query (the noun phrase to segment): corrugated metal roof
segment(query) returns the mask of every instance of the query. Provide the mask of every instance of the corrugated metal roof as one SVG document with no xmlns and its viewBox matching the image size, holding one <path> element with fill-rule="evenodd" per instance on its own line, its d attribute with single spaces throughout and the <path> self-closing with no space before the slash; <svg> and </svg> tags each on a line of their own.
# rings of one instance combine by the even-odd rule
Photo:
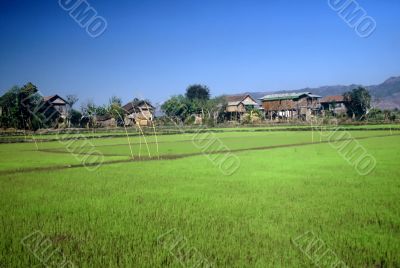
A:
<svg viewBox="0 0 400 268">
<path fill-rule="evenodd" d="M 321 98 L 323 97 L 315 94 L 309 94 L 309 97 L 316 98 Z"/>
<path fill-rule="evenodd" d="M 263 101 L 271 100 L 269 101 L 276 100 L 289 100 L 298 99 L 302 97 L 303 96 L 307 96 L 313 98 L 321 98 L 321 96 L 313 94 L 309 92 L 301 92 L 299 93 L 291 93 L 275 94 L 267 95 L 261 98 L 259 99 Z"/>
<path fill-rule="evenodd" d="M 261 98 L 261 100 L 286 100 L 295 99 L 299 98 L 304 95 L 308 95 L 312 93 L 308 92 L 301 92 L 299 93 L 291 93 L 275 94 L 267 95 Z"/>
</svg>

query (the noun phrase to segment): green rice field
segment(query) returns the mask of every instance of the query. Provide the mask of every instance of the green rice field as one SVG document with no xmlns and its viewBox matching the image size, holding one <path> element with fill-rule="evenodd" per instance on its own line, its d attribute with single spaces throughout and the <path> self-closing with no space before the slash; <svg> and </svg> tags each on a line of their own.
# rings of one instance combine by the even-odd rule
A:
<svg viewBox="0 0 400 268">
<path fill-rule="evenodd" d="M 299 245 L 296 241 L 304 234 L 311 232 L 340 263 L 337 267 L 400 267 L 400 129 L 398 125 L 356 129 L 347 127 L 339 131 L 311 129 L 295 131 L 275 129 L 245 128 L 216 129 L 171 135 L 158 135 L 149 130 L 144 136 L 135 131 L 119 133 L 115 136 L 82 134 L 52 135 L 53 141 L 35 135 L 27 138 L 31 142 L 0 143 L 0 267 L 177 267 L 329 267 L 326 254 Z M 357 146 L 375 162 L 366 175 L 362 173 L 351 150 Z M 177 242 L 178 246 L 166 243 L 166 238 Z M 176 232 L 183 240 L 170 236 Z M 195 249 L 197 258 L 190 254 Z M 233 162 L 224 162 L 229 157 Z M 193 264 L 195 259 L 202 262 Z"/>
</svg>

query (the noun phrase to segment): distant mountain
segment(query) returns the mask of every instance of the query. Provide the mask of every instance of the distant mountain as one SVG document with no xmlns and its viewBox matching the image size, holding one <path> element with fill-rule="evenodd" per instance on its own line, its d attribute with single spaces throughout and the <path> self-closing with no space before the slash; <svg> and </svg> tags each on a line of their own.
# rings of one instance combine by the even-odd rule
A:
<svg viewBox="0 0 400 268">
<path fill-rule="evenodd" d="M 374 104 L 382 109 L 389 109 L 400 108 L 400 77 L 392 77 L 388 79 L 380 85 L 366 87 L 370 90 L 371 94 L 374 98 Z"/>
<path fill-rule="evenodd" d="M 373 98 L 373 106 L 378 107 L 382 109 L 389 109 L 400 108 L 400 76 L 396 77 L 392 77 L 388 79 L 382 83 L 378 85 L 365 86 L 370 92 Z M 246 94 L 250 94 L 253 98 L 257 99 L 261 98 L 266 95 L 271 94 L 293 92 L 311 92 L 315 94 L 319 95 L 323 97 L 331 95 L 340 95 L 357 87 L 364 85 L 351 84 L 353 85 L 348 85 L 324 86 L 316 88 L 306 88 L 289 91 L 281 91 L 259 92 L 246 92 Z"/>
</svg>

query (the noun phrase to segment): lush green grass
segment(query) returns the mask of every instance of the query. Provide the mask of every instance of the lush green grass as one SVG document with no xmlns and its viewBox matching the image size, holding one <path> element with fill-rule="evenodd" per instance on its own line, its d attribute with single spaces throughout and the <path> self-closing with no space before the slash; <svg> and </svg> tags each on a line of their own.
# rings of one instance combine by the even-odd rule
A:
<svg viewBox="0 0 400 268">
<path fill-rule="evenodd" d="M 233 152 L 240 158 L 240 167 L 232 176 L 226 176 L 202 154 L 180 159 L 122 163 L 102 166 L 93 173 L 83 168 L 36 172 L 4 173 L 18 168 L 41 167 L 79 163 L 59 142 L 38 143 L 39 152 L 34 143 L 0 145 L 1 169 L 3 173 L 0 178 L 0 267 L 28 267 L 38 265 L 39 261 L 20 243 L 21 239 L 36 230 L 41 230 L 77 267 L 100 267 L 104 266 L 143 267 L 179 266 L 179 262 L 156 241 L 159 236 L 175 227 L 186 238 L 189 246 L 197 249 L 216 267 L 309 267 L 312 263 L 290 240 L 310 230 L 320 238 L 350 267 L 400 267 L 400 171 L 400 136 L 390 136 L 390 131 L 351 131 L 352 137 L 389 136 L 358 140 L 377 161 L 375 170 L 367 176 L 361 176 L 328 143 L 318 144 L 327 139 L 317 133 L 305 132 L 230 132 L 213 134 L 231 150 L 246 149 L 289 144 L 309 143 L 313 141 L 317 144 L 262 150 L 250 150 Z M 200 149 L 192 143 L 193 134 L 158 136 L 160 155 L 200 153 Z M 106 155 L 105 161 L 130 158 L 130 151 L 127 138 L 91 139 L 98 150 Z M 136 159 L 139 155 L 140 137 L 132 137 L 130 140 Z M 148 137 L 151 155 L 157 155 L 155 137 Z M 148 154 L 142 142 L 141 156 Z M 208 137 L 197 135 L 196 140 Z"/>
<path fill-rule="evenodd" d="M 0 143 L 15 142 L 53 141 L 56 140 L 74 138 L 80 138 L 85 137 L 89 139 L 94 138 L 98 138 L 111 137 L 115 138 L 120 137 L 124 137 L 128 135 L 133 137 L 140 136 L 143 132 L 147 135 L 151 135 L 154 131 L 159 135 L 163 135 L 187 133 L 194 133 L 199 130 L 200 126 L 189 126 L 181 127 L 177 125 L 165 126 L 157 126 L 156 125 L 149 127 L 144 127 L 140 129 L 132 127 L 126 128 L 118 127 L 120 128 L 100 129 L 89 129 L 63 130 L 56 134 L 57 131 L 46 132 L 45 130 L 37 131 L 36 133 L 22 132 L 18 135 L 13 135 L 10 133 L 0 133 Z M 270 125 L 258 125 L 260 126 L 255 125 L 251 127 L 241 125 L 234 127 L 217 127 L 209 129 L 207 131 L 216 132 L 257 132 L 280 131 L 308 131 L 312 128 L 319 128 L 315 124 L 299 125 L 282 124 Z M 339 127 L 350 130 L 389 130 L 396 131 L 400 130 L 400 124 L 366 124 L 364 125 L 342 125 Z M 324 128 L 337 128 L 333 125 L 325 125 Z"/>
<path fill-rule="evenodd" d="M 104 161 L 124 160 L 131 159 L 132 155 L 137 160 L 152 156 L 150 157 L 199 153 L 216 150 L 214 149 L 220 144 L 215 142 L 214 146 L 204 148 L 196 146 L 200 140 L 206 139 L 211 140 L 216 139 L 231 150 L 247 149 L 281 145 L 290 144 L 295 144 L 326 141 L 329 139 L 329 132 L 315 132 L 305 131 L 295 132 L 285 131 L 279 132 L 275 131 L 271 132 L 232 132 L 215 133 L 184 134 L 178 135 L 162 135 L 160 136 L 150 135 L 135 137 L 108 138 L 96 139 L 89 138 L 80 140 L 68 140 L 49 142 L 6 144 L 0 145 L 0 153 L 7 155 L 0 163 L 0 170 L 14 170 L 23 168 L 38 167 L 49 167 L 79 164 L 86 153 L 91 152 L 98 154 L 104 155 Z M 355 138 L 373 136 L 400 134 L 396 131 L 350 131 L 351 136 Z"/>
</svg>

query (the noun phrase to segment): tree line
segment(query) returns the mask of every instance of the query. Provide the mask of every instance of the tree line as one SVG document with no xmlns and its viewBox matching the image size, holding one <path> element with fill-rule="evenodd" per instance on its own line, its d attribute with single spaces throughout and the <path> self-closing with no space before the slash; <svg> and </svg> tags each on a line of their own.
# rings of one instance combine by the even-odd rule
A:
<svg viewBox="0 0 400 268">
<path fill-rule="evenodd" d="M 203 124 L 214 125 L 224 120 L 223 116 L 227 104 L 225 98 L 222 96 L 211 98 L 210 89 L 204 85 L 196 84 L 188 87 L 185 94 L 173 96 L 162 104 L 161 109 L 169 118 L 180 122 L 189 124 L 194 122 L 197 116 L 201 119 Z"/>
<path fill-rule="evenodd" d="M 45 102 L 38 89 L 35 85 L 30 82 L 21 87 L 15 86 L 8 90 L 4 95 L 0 97 L 0 127 L 5 128 L 36 130 L 40 128 L 69 127 L 84 127 L 89 125 L 94 126 L 95 118 L 100 116 L 114 118 L 119 126 L 124 125 L 124 116 L 125 112 L 122 107 L 122 99 L 116 96 L 112 96 L 107 104 L 103 105 L 97 105 L 91 101 L 86 101 L 81 104 L 80 110 L 74 109 L 74 106 L 79 100 L 76 95 L 68 95 L 66 99 L 68 106 L 66 117 L 62 118 L 43 104 Z M 169 120 L 185 124 L 193 124 L 199 117 L 202 123 L 211 126 L 227 121 L 227 115 L 226 111 L 227 103 L 225 96 L 211 97 L 210 89 L 206 85 L 194 84 L 187 88 L 185 94 L 182 94 L 173 96 L 162 104 L 161 110 Z M 375 108 L 371 109 L 371 95 L 365 88 L 359 87 L 343 94 L 346 103 L 347 113 L 349 117 L 355 120 L 394 120 L 400 117 L 399 111 L 382 111 Z M 259 110 L 248 112 L 250 114 L 254 114 L 262 119 L 262 114 Z M 138 99 L 134 99 L 133 103 L 141 101 Z"/>
<path fill-rule="evenodd" d="M 394 121 L 400 118 L 400 113 L 398 109 L 390 110 L 380 110 L 382 109 L 372 107 L 372 98 L 368 90 L 362 87 L 359 87 L 343 94 L 346 104 L 347 112 L 347 116 L 355 120 L 360 121 L 366 121 L 364 120 L 373 121 Z"/>
</svg>

